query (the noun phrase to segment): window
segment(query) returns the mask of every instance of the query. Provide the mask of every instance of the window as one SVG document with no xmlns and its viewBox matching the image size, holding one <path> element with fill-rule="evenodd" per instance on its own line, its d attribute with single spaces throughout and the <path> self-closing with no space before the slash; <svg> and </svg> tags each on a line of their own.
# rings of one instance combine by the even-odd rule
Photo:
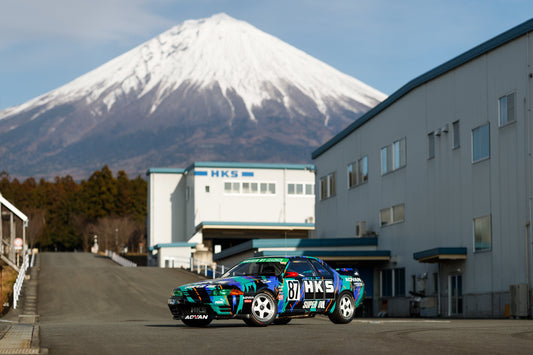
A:
<svg viewBox="0 0 533 355">
<path fill-rule="evenodd" d="M 473 163 L 490 157 L 490 128 L 489 123 L 472 130 L 472 157 Z"/>
<path fill-rule="evenodd" d="M 297 260 L 292 260 L 287 268 L 286 272 L 296 272 L 301 277 L 313 277 L 317 276 L 310 263 L 306 260 L 299 260 L 295 259 Z"/>
<path fill-rule="evenodd" d="M 405 296 L 405 268 L 397 268 L 391 269 L 381 270 L 381 297 L 398 297 Z"/>
<path fill-rule="evenodd" d="M 406 165 L 406 139 L 402 138 L 392 144 L 382 148 L 381 151 L 381 164 L 382 175 L 383 175 L 401 168 Z"/>
<path fill-rule="evenodd" d="M 318 273 L 318 276 L 324 278 L 331 278 L 332 276 L 331 272 L 324 266 L 319 262 L 315 260 L 311 259 L 310 260 L 312 264 L 315 268 Z"/>
<path fill-rule="evenodd" d="M 434 132 L 432 132 L 428 134 L 428 159 L 433 159 L 435 156 L 435 137 Z"/>
<path fill-rule="evenodd" d="M 454 121 L 452 125 L 453 136 L 452 134 L 453 142 L 453 149 L 459 148 L 460 144 L 460 140 L 459 127 L 460 129 L 459 121 Z"/>
<path fill-rule="evenodd" d="M 210 192 L 210 186 L 206 185 L 205 188 L 205 192 L 208 193 Z"/>
<path fill-rule="evenodd" d="M 336 192 L 336 185 L 335 172 L 332 173 L 320 179 L 321 195 L 321 200 L 326 199 L 330 197 L 335 196 Z"/>
<path fill-rule="evenodd" d="M 366 155 L 359 160 L 348 165 L 347 172 L 348 170 L 348 187 L 350 188 L 359 185 L 368 181 L 368 159 Z"/>
<path fill-rule="evenodd" d="M 393 291 L 392 293 L 393 287 L 392 271 L 393 270 L 390 269 L 386 270 L 382 270 L 381 273 L 381 296 L 384 297 L 389 297 L 393 296 Z"/>
<path fill-rule="evenodd" d="M 224 182 L 224 192 L 228 194 L 263 194 L 267 194 L 272 195 L 276 193 L 275 183 L 259 182 Z"/>
<path fill-rule="evenodd" d="M 224 185 L 224 192 L 227 193 L 231 193 L 236 194 L 240 193 L 240 183 L 238 182 L 225 182 Z"/>
<path fill-rule="evenodd" d="M 260 194 L 275 194 L 275 184 L 273 183 L 265 183 L 263 182 L 259 184 L 260 190 Z"/>
<path fill-rule="evenodd" d="M 405 268 L 396 268 L 398 269 L 394 269 L 394 296 L 405 296 Z"/>
<path fill-rule="evenodd" d="M 501 127 L 509 123 L 516 121 L 515 108 L 515 94 L 514 93 L 504 96 L 499 99 L 499 123 Z"/>
<path fill-rule="evenodd" d="M 482 251 L 491 250 L 491 215 L 477 218 L 474 218 L 473 222 L 474 226 L 474 247 L 475 251 Z"/>
<path fill-rule="evenodd" d="M 313 196 L 314 194 L 314 186 L 313 184 L 293 183 L 289 183 L 287 187 L 287 194 L 290 195 Z"/>
<path fill-rule="evenodd" d="M 380 222 L 381 226 L 393 224 L 403 222 L 405 217 L 404 210 L 404 204 L 401 204 L 380 210 Z"/>
</svg>

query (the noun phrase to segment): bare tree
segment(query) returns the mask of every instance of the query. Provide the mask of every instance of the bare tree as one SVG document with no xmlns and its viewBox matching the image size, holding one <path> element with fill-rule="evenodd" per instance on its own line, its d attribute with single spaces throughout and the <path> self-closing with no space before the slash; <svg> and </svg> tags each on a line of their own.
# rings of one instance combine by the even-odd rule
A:
<svg viewBox="0 0 533 355">
<path fill-rule="evenodd" d="M 133 218 L 127 217 L 113 217 L 107 216 L 98 219 L 94 225 L 89 225 L 89 227 L 98 237 L 98 242 L 101 250 L 110 250 L 118 253 L 130 245 L 130 238 L 135 238 L 135 234 L 139 229 Z"/>
<path fill-rule="evenodd" d="M 26 241 L 30 249 L 38 242 L 42 234 L 43 229 L 46 222 L 45 217 L 46 212 L 45 209 L 27 209 L 28 222 L 28 226 L 26 230 Z"/>
</svg>

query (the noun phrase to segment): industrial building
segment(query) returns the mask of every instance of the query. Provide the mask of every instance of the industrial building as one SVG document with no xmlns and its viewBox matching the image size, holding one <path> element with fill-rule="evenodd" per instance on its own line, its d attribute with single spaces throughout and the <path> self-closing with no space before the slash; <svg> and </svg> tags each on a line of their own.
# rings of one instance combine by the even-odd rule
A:
<svg viewBox="0 0 533 355">
<path fill-rule="evenodd" d="M 391 254 L 389 259 L 345 262 L 363 270 L 374 315 L 405 316 L 412 315 L 454 317 L 526 317 L 531 315 L 532 255 L 533 127 L 531 108 L 533 98 L 533 18 L 412 80 L 358 120 L 313 152 L 317 190 L 316 213 L 316 238 L 376 238 L 376 251 Z M 422 297 L 419 309 L 413 309 L 410 291 Z"/>
<path fill-rule="evenodd" d="M 175 267 L 188 266 L 191 255 L 196 259 L 211 263 L 213 254 L 253 239 L 306 239 L 312 236 L 314 232 L 315 174 L 313 165 L 204 162 L 197 162 L 185 169 L 152 168 L 148 170 L 148 264 L 163 267 Z"/>
</svg>

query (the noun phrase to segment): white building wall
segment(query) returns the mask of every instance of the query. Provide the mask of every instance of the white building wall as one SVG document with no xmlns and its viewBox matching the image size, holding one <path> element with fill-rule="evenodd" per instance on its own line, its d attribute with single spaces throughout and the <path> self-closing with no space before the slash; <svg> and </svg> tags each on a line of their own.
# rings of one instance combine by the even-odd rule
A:
<svg viewBox="0 0 533 355">
<path fill-rule="evenodd" d="M 431 274 L 438 272 L 438 264 L 422 264 L 413 259 L 413 252 L 439 247 L 467 247 L 468 253 L 466 261 L 442 267 L 441 293 L 445 300 L 448 295 L 448 274 L 463 274 L 464 314 L 478 316 L 502 316 L 510 284 L 527 282 L 525 241 L 526 225 L 529 219 L 528 195 L 531 183 L 531 159 L 529 155 L 532 133 L 528 110 L 531 100 L 531 50 L 533 43 L 527 36 L 523 36 L 452 70 L 414 89 L 315 159 L 317 188 L 321 177 L 335 171 L 337 178 L 337 196 L 316 203 L 316 228 L 318 238 L 347 237 L 355 235 L 355 223 L 367 221 L 367 229 L 377 232 L 380 250 L 391 250 L 393 261 L 386 268 L 405 267 L 406 293 L 411 289 L 411 275 L 427 272 Z M 382 176 L 380 149 L 406 136 L 407 162 L 406 167 Z M 492 251 L 474 252 L 473 218 L 492 215 Z M 472 129 L 490 122 L 490 159 L 472 164 Z M 348 190 L 347 165 L 365 155 L 368 156 L 369 182 Z M 515 91 L 517 121 L 504 127 L 498 127 L 498 98 Z M 405 222 L 380 228 L 379 210 L 401 203 L 405 204 Z M 435 138 L 435 158 L 428 160 L 427 134 L 447 125 L 448 131 Z M 452 149 L 452 122 L 460 121 L 460 148 Z M 407 309 L 395 309 L 391 309 L 401 316 Z M 379 297 L 379 282 L 373 287 Z"/>
<path fill-rule="evenodd" d="M 180 241 L 184 241 L 179 239 L 183 233 L 182 230 L 184 225 L 183 206 L 184 202 L 182 197 L 184 187 L 182 183 L 183 174 L 174 172 L 150 172 L 149 177 L 148 206 L 149 213 L 148 216 L 148 247 L 152 247 L 160 243 L 170 243 Z"/>
<path fill-rule="evenodd" d="M 205 221 L 236 222 L 248 222 L 255 223 L 259 222 L 276 223 L 305 223 L 308 217 L 314 218 L 314 196 L 288 196 L 286 191 L 288 182 L 298 182 L 314 184 L 314 172 L 305 170 L 261 169 L 246 169 L 196 168 L 195 171 L 207 171 L 207 176 L 195 176 L 195 209 L 196 213 L 194 221 L 195 225 Z M 223 187 L 226 182 L 243 184 L 242 182 L 275 183 L 275 194 L 262 194 L 226 193 Z M 229 170 L 228 176 L 214 176 L 211 171 L 220 171 Z M 252 172 L 254 176 L 243 176 L 243 172 Z M 210 192 L 205 192 L 207 186 Z M 235 176 L 231 178 L 231 172 Z"/>
<path fill-rule="evenodd" d="M 203 222 L 283 223 L 314 223 L 314 195 L 298 196 L 287 195 L 287 183 L 314 184 L 314 169 L 292 168 L 268 167 L 268 164 L 260 164 L 262 168 L 246 167 L 235 167 L 231 163 L 226 166 L 222 163 L 198 163 L 186 169 L 149 169 L 148 226 L 149 247 L 161 244 L 192 241 L 202 243 L 202 237 L 197 232 L 196 227 Z M 244 182 L 275 183 L 275 194 L 257 194 L 227 193 L 224 189 L 225 182 Z M 160 257 L 159 263 L 163 262 Z"/>
</svg>

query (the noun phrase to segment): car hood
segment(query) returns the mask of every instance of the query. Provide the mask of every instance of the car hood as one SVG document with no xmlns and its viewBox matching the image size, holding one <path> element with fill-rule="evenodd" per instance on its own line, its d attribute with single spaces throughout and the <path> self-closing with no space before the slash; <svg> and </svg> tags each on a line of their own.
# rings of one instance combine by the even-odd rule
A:
<svg viewBox="0 0 533 355">
<path fill-rule="evenodd" d="M 208 290 L 233 288 L 237 288 L 245 292 L 253 292 L 266 285 L 270 285 L 274 283 L 279 283 L 278 278 L 274 276 L 270 277 L 262 276 L 236 276 L 234 277 L 222 278 L 187 284 L 179 287 L 180 290 L 189 290 L 201 288 Z"/>
</svg>

